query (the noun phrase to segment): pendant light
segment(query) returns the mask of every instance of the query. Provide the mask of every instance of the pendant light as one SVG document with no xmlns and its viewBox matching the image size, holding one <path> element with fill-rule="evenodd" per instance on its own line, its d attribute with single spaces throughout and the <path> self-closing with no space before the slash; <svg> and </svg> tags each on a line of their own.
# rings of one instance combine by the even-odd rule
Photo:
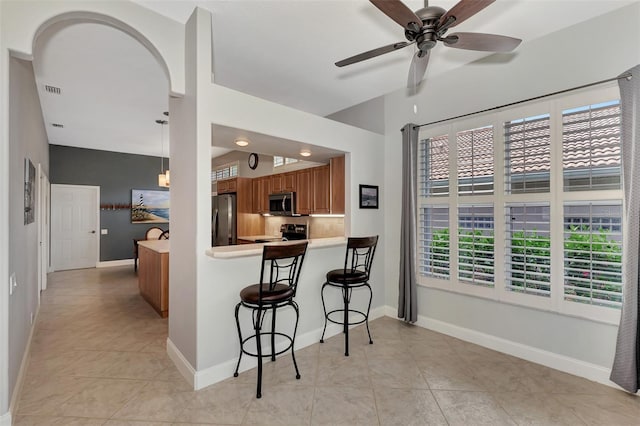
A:
<svg viewBox="0 0 640 426">
<path fill-rule="evenodd" d="M 160 120 L 155 120 L 156 123 L 161 125 L 161 150 L 162 148 L 161 157 L 161 164 L 160 173 L 158 176 L 158 186 L 167 188 L 170 187 L 170 177 L 169 170 L 164 171 L 164 126 L 169 123 L 167 120 L 163 120 L 159 119 Z"/>
</svg>

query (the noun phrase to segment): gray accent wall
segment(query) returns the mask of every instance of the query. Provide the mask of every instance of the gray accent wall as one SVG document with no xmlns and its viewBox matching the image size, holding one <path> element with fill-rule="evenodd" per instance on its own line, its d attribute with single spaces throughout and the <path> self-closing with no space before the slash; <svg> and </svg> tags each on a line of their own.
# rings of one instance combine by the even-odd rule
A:
<svg viewBox="0 0 640 426">
<path fill-rule="evenodd" d="M 160 171 L 160 157 L 156 157 L 55 145 L 50 145 L 49 151 L 50 161 L 50 184 L 92 185 L 100 187 L 100 205 L 131 204 L 131 189 L 166 190 L 157 186 L 157 177 Z M 101 208 L 100 217 L 100 228 L 107 230 L 108 234 L 100 236 L 100 261 L 108 261 L 133 258 L 133 238 L 143 238 L 147 229 L 153 226 L 168 230 L 170 224 L 132 224 L 130 209 Z M 165 168 L 169 168 L 168 159 L 165 158 Z"/>
<path fill-rule="evenodd" d="M 49 165 L 47 137 L 31 62 L 10 57 L 9 72 L 9 193 L 9 273 L 16 276 L 17 285 L 9 299 L 9 375 L 9 400 L 14 392 L 20 367 L 30 335 L 32 315 L 37 314 L 38 302 L 38 218 L 28 225 L 24 225 L 24 170 L 25 158 L 29 158 L 37 170 L 39 163 L 46 175 Z M 36 211 L 39 197 L 37 177 L 36 173 Z"/>
</svg>

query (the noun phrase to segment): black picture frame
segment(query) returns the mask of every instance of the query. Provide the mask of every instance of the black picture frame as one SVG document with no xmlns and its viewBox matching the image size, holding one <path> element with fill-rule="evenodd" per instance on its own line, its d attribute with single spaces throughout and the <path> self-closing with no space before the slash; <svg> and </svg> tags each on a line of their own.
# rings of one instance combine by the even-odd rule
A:
<svg viewBox="0 0 640 426">
<path fill-rule="evenodd" d="M 29 158 L 25 158 L 24 167 L 24 226 L 34 222 L 35 218 L 35 195 L 36 191 L 35 184 L 35 167 Z"/>
<path fill-rule="evenodd" d="M 359 184 L 359 207 L 362 209 L 379 209 L 379 187 L 372 185 L 367 185 Z"/>
</svg>

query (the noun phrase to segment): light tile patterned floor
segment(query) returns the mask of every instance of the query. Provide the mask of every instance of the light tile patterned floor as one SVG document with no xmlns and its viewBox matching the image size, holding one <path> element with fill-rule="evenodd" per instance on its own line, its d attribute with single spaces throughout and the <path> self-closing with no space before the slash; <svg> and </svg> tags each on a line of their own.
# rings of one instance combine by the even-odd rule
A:
<svg viewBox="0 0 640 426">
<path fill-rule="evenodd" d="M 48 291 L 44 292 L 31 350 L 31 358 L 14 425 L 96 425 L 121 426 L 206 424 L 225 425 L 247 424 L 254 425 L 499 425 L 503 424 L 572 425 L 640 425 L 640 399 L 620 391 L 388 318 L 381 318 L 371 323 L 374 345 L 368 344 L 363 327 L 355 328 L 351 336 L 351 357 L 344 357 L 342 335 L 296 352 L 302 378 L 296 381 L 290 355 L 284 355 L 274 363 L 266 362 L 262 400 L 255 399 L 255 370 L 196 392 L 191 390 L 166 355 L 167 320 L 161 319 L 138 295 L 136 277 L 131 267 L 69 271 L 50 274 Z"/>
</svg>

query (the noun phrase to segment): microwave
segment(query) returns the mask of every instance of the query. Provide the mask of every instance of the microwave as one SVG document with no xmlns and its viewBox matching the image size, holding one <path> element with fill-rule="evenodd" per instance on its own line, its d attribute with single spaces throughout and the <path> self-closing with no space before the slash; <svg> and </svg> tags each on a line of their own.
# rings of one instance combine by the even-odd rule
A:
<svg viewBox="0 0 640 426">
<path fill-rule="evenodd" d="M 285 192 L 287 193 L 269 194 L 269 214 L 273 215 L 284 216 L 297 216 L 296 211 L 296 192 Z"/>
</svg>

